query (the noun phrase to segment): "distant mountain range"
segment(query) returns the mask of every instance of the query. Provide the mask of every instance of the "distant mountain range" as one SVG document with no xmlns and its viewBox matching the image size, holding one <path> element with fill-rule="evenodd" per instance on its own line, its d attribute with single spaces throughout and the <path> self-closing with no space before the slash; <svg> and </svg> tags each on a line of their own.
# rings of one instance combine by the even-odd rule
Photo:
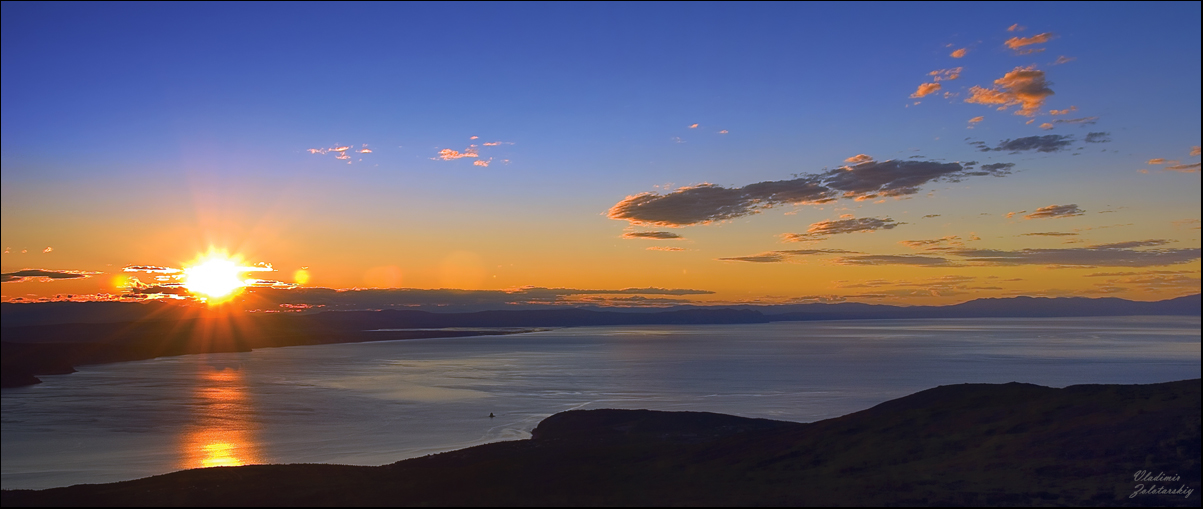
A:
<svg viewBox="0 0 1203 509">
<path fill-rule="evenodd" d="M 586 307 L 576 308 L 546 307 L 460 313 L 447 313 L 398 309 L 378 311 L 327 311 L 304 313 L 309 316 L 327 316 L 321 321 L 340 322 L 357 322 L 361 325 L 376 324 L 380 327 L 534 327 L 609 325 L 752 323 L 787 321 L 865 319 L 1024 317 L 1122 316 L 1153 315 L 1200 316 L 1200 293 L 1156 302 L 1133 301 L 1117 298 L 1061 297 L 1057 298 L 1025 297 L 979 299 L 951 306 L 900 306 L 853 303 L 827 303 L 758 306 L 678 306 L 671 308 L 608 308 Z M 44 303 L 0 303 L 0 316 L 4 328 L 71 323 L 113 323 L 152 320 L 177 320 L 198 316 L 198 307 L 159 302 L 138 303 L 118 302 L 48 302 Z"/>
</svg>

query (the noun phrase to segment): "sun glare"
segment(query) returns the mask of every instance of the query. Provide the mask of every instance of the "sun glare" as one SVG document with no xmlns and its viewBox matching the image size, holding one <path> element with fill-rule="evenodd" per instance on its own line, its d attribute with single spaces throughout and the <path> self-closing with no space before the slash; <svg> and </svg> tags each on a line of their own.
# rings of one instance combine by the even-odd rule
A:
<svg viewBox="0 0 1203 509">
<path fill-rule="evenodd" d="M 222 252 L 211 251 L 210 253 L 202 256 L 184 268 L 184 287 L 193 293 L 203 295 L 211 302 L 231 297 L 255 280 L 243 280 L 243 274 L 247 272 L 270 270 L 271 268 L 241 265 L 239 258 L 230 256 Z"/>
</svg>

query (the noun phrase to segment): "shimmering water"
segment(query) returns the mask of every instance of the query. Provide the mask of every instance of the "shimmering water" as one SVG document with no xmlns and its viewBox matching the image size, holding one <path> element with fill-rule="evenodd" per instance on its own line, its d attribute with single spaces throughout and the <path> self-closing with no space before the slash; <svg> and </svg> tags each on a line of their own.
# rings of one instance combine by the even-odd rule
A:
<svg viewBox="0 0 1203 509">
<path fill-rule="evenodd" d="M 335 463 L 372 465 L 494 441 L 523 438 L 545 416 L 573 408 L 638 408 L 705 411 L 805 422 L 842 415 L 940 384 L 1019 381 L 1058 387 L 1086 383 L 1152 383 L 1200 377 L 1200 319 L 1196 316 L 1049 319 L 965 319 L 803 322 L 720 326 L 586 327 L 504 336 L 424 340 L 267 349 L 246 353 L 200 355 L 83 367 L 75 374 L 43 377 L 43 385 L 2 391 L 2 484 L 5 489 L 50 487 L 125 480 L 194 467 L 259 463 Z"/>
</svg>

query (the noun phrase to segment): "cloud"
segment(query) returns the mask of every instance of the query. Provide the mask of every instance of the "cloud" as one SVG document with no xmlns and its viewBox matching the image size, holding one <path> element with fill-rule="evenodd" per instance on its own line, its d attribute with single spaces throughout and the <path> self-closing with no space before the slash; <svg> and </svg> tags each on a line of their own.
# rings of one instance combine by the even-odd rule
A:
<svg viewBox="0 0 1203 509">
<path fill-rule="evenodd" d="M 1027 28 L 1016 23 L 1008 27 L 1007 31 L 1012 32 L 1024 31 Z"/>
<path fill-rule="evenodd" d="M 1051 205 L 1039 208 L 1032 213 L 1024 216 L 1024 220 L 1037 219 L 1043 219 L 1067 217 L 1071 217 L 1083 215 L 1085 211 L 1081 209 L 1075 204 L 1070 204 L 1066 205 Z"/>
<path fill-rule="evenodd" d="M 806 175 L 790 180 L 761 182 L 738 188 L 728 188 L 708 183 L 683 187 L 665 194 L 649 192 L 628 196 L 607 210 L 608 218 L 628 221 L 633 224 L 674 227 L 707 224 L 758 213 L 773 206 L 829 203 L 841 198 L 863 200 L 881 197 L 894 197 L 915 194 L 922 185 L 935 181 L 957 182 L 966 177 L 986 174 L 998 176 L 1006 175 L 1010 168 L 986 170 L 956 163 L 943 163 L 932 161 L 871 161 L 839 168 L 818 174 Z"/>
<path fill-rule="evenodd" d="M 952 235 L 936 239 L 908 240 L 900 241 L 899 243 L 912 249 L 928 249 L 950 245 L 958 246 L 963 245 L 959 236 Z"/>
<path fill-rule="evenodd" d="M 690 129 L 695 129 L 699 127 L 699 124 L 697 123 L 695 123 L 689 126 Z"/>
<path fill-rule="evenodd" d="M 952 266 L 956 265 L 945 258 L 941 257 L 918 255 L 862 255 L 858 256 L 844 257 L 839 258 L 834 261 L 837 265 L 853 265 L 857 266 L 888 265 L 929 266 Z"/>
<path fill-rule="evenodd" d="M 477 160 L 473 162 L 473 165 L 484 167 L 488 167 L 493 159 L 489 159 L 487 160 Z"/>
<path fill-rule="evenodd" d="M 730 131 L 723 129 L 725 130 L 722 130 L 718 131 L 718 134 L 728 134 L 729 132 Z"/>
<path fill-rule="evenodd" d="M 1050 123 L 1042 123 L 1039 127 L 1042 129 L 1046 130 L 1050 130 L 1054 128 L 1054 125 Z"/>
<path fill-rule="evenodd" d="M 922 216 L 923 219 L 939 217 L 942 215 L 940 214 L 930 214 Z"/>
<path fill-rule="evenodd" d="M 774 263 L 783 262 L 793 257 L 829 254 L 847 254 L 856 252 L 839 249 L 803 249 L 799 250 L 788 250 L 772 251 L 749 256 L 717 258 L 721 261 L 736 261 L 758 263 Z"/>
<path fill-rule="evenodd" d="M 1064 232 L 1035 232 L 1031 233 L 1020 234 L 1022 236 L 1046 236 L 1050 237 L 1073 236 L 1078 236 L 1080 233 Z"/>
<path fill-rule="evenodd" d="M 1084 126 L 1087 125 L 1094 125 L 1100 117 L 1096 116 L 1092 116 L 1090 117 L 1086 117 L 1074 119 L 1060 119 L 1054 120 L 1054 123 L 1059 124 L 1075 124 Z"/>
<path fill-rule="evenodd" d="M 962 58 L 968 53 L 968 48 L 960 48 L 950 53 L 951 58 Z"/>
<path fill-rule="evenodd" d="M 49 253 L 53 251 L 53 248 L 49 246 L 45 247 L 42 252 L 45 253 Z"/>
<path fill-rule="evenodd" d="M 660 231 L 645 231 L 641 232 L 627 232 L 622 235 L 622 238 L 629 239 L 651 239 L 656 240 L 681 239 L 682 237 L 678 234 L 672 232 Z"/>
<path fill-rule="evenodd" d="M 1168 171 L 1174 171 L 1184 173 L 1194 173 L 1200 171 L 1200 163 L 1194 163 L 1190 164 L 1185 164 L 1173 165 L 1163 168 Z"/>
<path fill-rule="evenodd" d="M 1072 106 L 1066 109 L 1060 110 L 1049 110 L 1049 114 L 1054 116 L 1065 115 L 1069 113 L 1073 112 L 1077 110 L 1077 106 Z"/>
<path fill-rule="evenodd" d="M 1106 132 L 1089 132 L 1086 137 L 1084 141 L 1088 143 L 1106 143 L 1111 141 L 1110 137 L 1110 133 Z"/>
<path fill-rule="evenodd" d="M 1155 165 L 1166 164 L 1167 160 L 1163 158 L 1154 158 L 1149 160 L 1148 160 L 1146 164 Z"/>
<path fill-rule="evenodd" d="M 984 120 L 984 116 L 979 116 L 969 119 L 968 124 L 968 128 L 972 128 L 978 123 Z"/>
<path fill-rule="evenodd" d="M 1197 219 L 1185 219 L 1181 220 L 1173 221 L 1170 223 L 1176 228 L 1180 229 L 1184 228 L 1189 229 L 1200 229 L 1201 220 Z"/>
<path fill-rule="evenodd" d="M 941 85 L 938 83 L 924 83 L 919 85 L 916 91 L 909 96 L 912 98 L 921 98 L 941 90 Z"/>
<path fill-rule="evenodd" d="M 998 111 L 1003 111 L 1013 106 L 1020 106 L 1015 114 L 1030 117 L 1036 115 L 1042 107 L 1046 99 L 1054 94 L 1045 80 L 1045 73 L 1032 66 L 1027 67 L 1017 67 L 1000 78 L 994 81 L 994 87 L 988 89 L 978 86 L 970 87 L 970 96 L 964 100 L 969 103 L 997 106 Z"/>
<path fill-rule="evenodd" d="M 960 74 L 963 70 L 963 67 L 957 67 L 955 68 L 935 70 L 930 72 L 929 75 L 933 77 L 933 81 L 937 82 L 944 81 L 954 80 L 959 78 Z"/>
<path fill-rule="evenodd" d="M 1077 59 L 1075 57 L 1059 56 L 1056 61 L 1049 65 L 1060 65 L 1068 63 Z"/>
<path fill-rule="evenodd" d="M 859 154 L 848 158 L 843 162 L 851 164 L 857 164 L 872 161 L 874 157 L 864 154 Z"/>
<path fill-rule="evenodd" d="M 14 272 L 0 274 L 0 282 L 6 283 L 13 282 L 23 282 L 30 279 L 36 279 L 43 282 L 65 279 L 74 279 L 87 278 L 101 272 L 96 272 L 72 270 L 25 269 Z"/>
<path fill-rule="evenodd" d="M 1001 141 L 996 147 L 992 148 L 987 147 L 983 144 L 979 145 L 979 150 L 983 152 L 992 151 L 1005 151 L 1015 153 L 1026 151 L 1033 151 L 1045 153 L 1051 153 L 1067 149 L 1072 143 L 1073 137 L 1069 135 L 1051 135 L 1033 136 L 1015 139 L 1009 139 Z"/>
<path fill-rule="evenodd" d="M 1201 147 L 1199 146 L 1192 146 L 1189 155 L 1192 156 L 1199 156 L 1201 153 Z"/>
<path fill-rule="evenodd" d="M 1055 35 L 1052 33 L 1043 33 L 1028 37 L 1013 37 L 1004 42 L 1007 47 L 1014 50 L 1018 50 L 1023 47 L 1031 45 L 1040 44 L 1048 42 Z"/>
<path fill-rule="evenodd" d="M 1115 248 L 1105 245 L 1083 248 L 1053 249 L 1026 249 L 1011 251 L 987 249 L 968 249 L 956 251 L 952 254 L 963 257 L 968 261 L 988 265 L 1040 265 L 1063 266 L 1113 266 L 1134 267 L 1157 266 L 1184 263 L 1199 259 L 1200 255 L 1200 248 L 1160 249 L 1137 250 L 1126 248 Z"/>
<path fill-rule="evenodd" d="M 514 145 L 514 143 L 512 142 L 496 141 L 494 142 L 487 142 L 483 143 L 483 146 L 490 147 L 504 145 Z"/>
<path fill-rule="evenodd" d="M 1116 243 L 1103 244 L 1086 246 L 1091 249 L 1130 249 L 1138 247 L 1148 247 L 1165 245 L 1171 242 L 1164 239 L 1149 239 L 1151 240 L 1137 241 L 1128 241 Z"/>
<path fill-rule="evenodd" d="M 666 251 L 670 252 L 685 251 L 685 248 L 668 246 L 652 246 L 645 249 L 652 251 Z"/>
<path fill-rule="evenodd" d="M 443 149 L 438 152 L 438 157 L 445 161 L 463 158 L 478 158 L 480 157 L 476 149 L 470 147 L 461 152 L 451 149 Z"/>
<path fill-rule="evenodd" d="M 846 219 L 823 221 L 811 224 L 806 233 L 788 233 L 782 235 L 784 241 L 791 242 L 797 242 L 821 240 L 831 235 L 892 229 L 904 223 L 898 223 L 890 218 L 848 218 Z"/>
<path fill-rule="evenodd" d="M 142 265 L 131 265 L 123 268 L 123 272 L 139 272 L 152 273 L 173 274 L 182 272 L 182 270 L 175 268 L 158 266 Z"/>
</svg>

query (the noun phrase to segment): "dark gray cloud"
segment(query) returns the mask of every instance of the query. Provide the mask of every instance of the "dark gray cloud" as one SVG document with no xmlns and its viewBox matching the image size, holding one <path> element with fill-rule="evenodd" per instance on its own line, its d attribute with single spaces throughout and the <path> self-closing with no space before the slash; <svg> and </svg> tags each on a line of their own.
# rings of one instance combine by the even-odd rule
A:
<svg viewBox="0 0 1203 509">
<path fill-rule="evenodd" d="M 904 223 L 899 223 L 888 217 L 886 218 L 849 218 L 817 222 L 809 226 L 807 233 L 787 233 L 782 235 L 784 241 L 797 242 L 821 240 L 831 235 L 892 229 Z"/>
<path fill-rule="evenodd" d="M 0 274 L 0 282 L 6 283 L 11 282 L 22 282 L 28 279 L 39 279 L 43 281 L 86 278 L 99 272 L 94 272 L 67 270 L 25 269 L 14 272 Z"/>
<path fill-rule="evenodd" d="M 1086 137 L 1084 141 L 1088 143 L 1106 143 L 1111 141 L 1110 133 L 1106 132 L 1089 132 Z"/>
<path fill-rule="evenodd" d="M 759 263 L 774 263 L 786 261 L 792 257 L 828 254 L 847 254 L 856 252 L 839 249 L 802 249 L 800 250 L 789 250 L 773 251 L 747 256 L 717 258 L 721 261 L 737 261 Z"/>
<path fill-rule="evenodd" d="M 1114 243 L 1094 245 L 1086 246 L 1091 249 L 1130 249 L 1140 247 L 1148 247 L 1165 245 L 1170 243 L 1170 240 L 1160 239 L 1149 239 L 1151 240 L 1137 241 L 1130 241 Z"/>
<path fill-rule="evenodd" d="M 1096 123 L 1099 117 L 1095 116 L 1090 117 L 1086 117 L 1074 119 L 1060 119 L 1054 120 L 1054 123 L 1059 124 L 1073 124 L 1085 126 L 1086 125 L 1092 125 Z"/>
<path fill-rule="evenodd" d="M 988 148 L 984 143 L 978 142 L 979 150 L 983 152 L 992 151 L 1004 151 L 1014 153 L 1026 151 L 1033 151 L 1045 153 L 1057 152 L 1069 148 L 1074 138 L 1069 135 L 1045 135 L 1041 136 L 1033 136 L 1015 139 L 1002 140 L 995 148 Z"/>
<path fill-rule="evenodd" d="M 1184 263 L 1199 259 L 1200 255 L 1200 248 L 1134 250 L 1129 248 L 1108 247 L 1127 243 L 1118 243 L 1109 245 L 1081 248 L 1051 249 L 1025 249 L 1012 251 L 985 249 L 965 249 L 954 251 L 953 254 L 963 257 L 968 261 L 990 265 L 1042 265 L 1135 267 L 1158 266 Z"/>
<path fill-rule="evenodd" d="M 992 163 L 983 165 L 975 171 L 967 168 L 966 175 L 973 176 L 1004 176 L 1010 173 L 1015 164 L 1013 163 Z"/>
<path fill-rule="evenodd" d="M 923 219 L 930 218 L 940 217 L 942 215 L 940 214 L 930 214 L 922 216 Z"/>
<path fill-rule="evenodd" d="M 647 231 L 643 232 L 627 232 L 623 234 L 623 238 L 632 239 L 649 239 L 658 240 L 679 239 L 683 238 L 680 235 L 672 232 L 660 231 Z"/>
<path fill-rule="evenodd" d="M 838 258 L 835 262 L 840 265 L 898 265 L 921 266 L 950 266 L 957 265 L 943 257 L 916 255 L 862 255 L 856 256 Z"/>
<path fill-rule="evenodd" d="M 638 224 L 674 227 L 712 223 L 757 213 L 776 206 L 828 203 L 840 199 L 866 200 L 881 197 L 905 196 L 917 193 L 922 185 L 937 181 L 956 182 L 971 176 L 993 175 L 1000 176 L 1010 173 L 1010 166 L 990 165 L 975 169 L 968 165 L 930 161 L 869 161 L 816 174 L 801 176 L 791 180 L 760 182 L 737 188 L 728 188 L 708 183 L 685 187 L 665 194 L 650 192 L 629 196 L 611 207 L 607 213 L 608 218 Z"/>
<path fill-rule="evenodd" d="M 1080 209 L 1077 204 L 1070 204 L 1066 205 L 1051 205 L 1039 208 L 1030 214 L 1023 216 L 1024 219 L 1045 219 L 1080 216 L 1084 214 L 1085 210 Z M 1007 217 L 1009 218 L 1016 214 L 1024 212 L 1018 212 L 1014 213 L 1008 213 Z"/>
</svg>

